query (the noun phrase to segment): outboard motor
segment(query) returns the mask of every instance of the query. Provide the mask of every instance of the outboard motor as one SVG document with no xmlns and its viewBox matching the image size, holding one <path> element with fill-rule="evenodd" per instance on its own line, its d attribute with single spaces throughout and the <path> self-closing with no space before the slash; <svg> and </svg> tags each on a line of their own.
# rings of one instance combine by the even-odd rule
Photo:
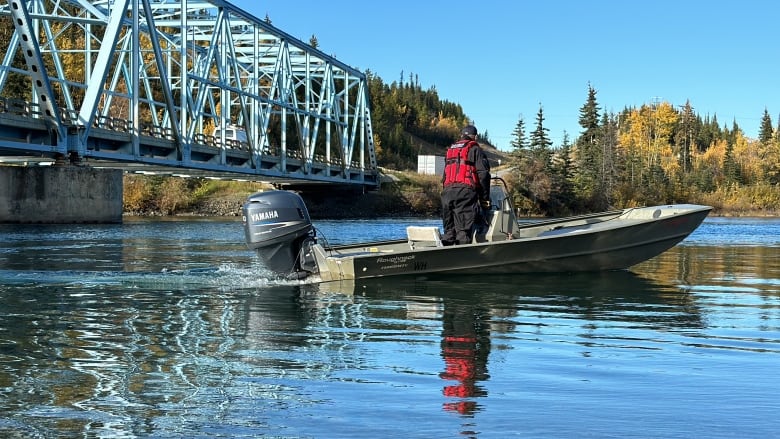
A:
<svg viewBox="0 0 780 439">
<path fill-rule="evenodd" d="M 246 243 L 250 249 L 255 250 L 263 260 L 267 268 L 286 277 L 303 278 L 316 269 L 316 265 L 311 257 L 309 247 L 315 243 L 315 233 L 306 207 L 302 198 L 294 192 L 279 190 L 253 193 L 243 205 L 243 219 Z"/>
</svg>

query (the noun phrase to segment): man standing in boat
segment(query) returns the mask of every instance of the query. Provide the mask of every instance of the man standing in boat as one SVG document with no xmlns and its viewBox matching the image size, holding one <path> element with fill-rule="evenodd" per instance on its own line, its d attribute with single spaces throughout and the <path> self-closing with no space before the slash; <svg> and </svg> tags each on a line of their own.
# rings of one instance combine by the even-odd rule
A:
<svg viewBox="0 0 780 439">
<path fill-rule="evenodd" d="M 482 220 L 482 209 L 489 209 L 490 171 L 490 166 L 486 155 L 477 142 L 478 133 L 475 125 L 467 125 L 461 130 L 461 139 L 449 147 L 446 154 L 443 182 L 443 188 L 441 197 L 444 232 L 441 240 L 444 245 L 464 244 L 471 243 L 475 228 Z"/>
</svg>

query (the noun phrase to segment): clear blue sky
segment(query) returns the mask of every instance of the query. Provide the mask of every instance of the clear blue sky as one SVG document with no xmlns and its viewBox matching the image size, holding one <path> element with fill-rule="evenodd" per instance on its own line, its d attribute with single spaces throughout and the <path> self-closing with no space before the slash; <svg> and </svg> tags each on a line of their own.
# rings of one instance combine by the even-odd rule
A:
<svg viewBox="0 0 780 439">
<path fill-rule="evenodd" d="M 745 0 L 738 2 L 704 0 L 608 1 L 525 1 L 397 0 L 392 2 L 347 0 L 238 0 L 231 3 L 262 19 L 267 15 L 274 26 L 305 42 L 316 35 L 320 50 L 360 70 L 371 70 L 389 84 L 413 73 L 424 89 L 435 87 L 441 99 L 459 103 L 481 132 L 486 132 L 499 149 L 510 150 L 511 133 L 522 115 L 527 132 L 535 127 L 537 112 L 541 103 L 550 137 L 557 147 L 566 131 L 573 141 L 580 133 L 579 110 L 586 101 L 589 82 L 595 88 L 602 111 L 617 113 L 627 106 L 640 106 L 658 99 L 678 106 L 689 100 L 699 116 L 716 116 L 720 125 L 730 127 L 735 120 L 749 138 L 757 138 L 760 120 L 766 107 L 776 127 L 780 110 L 780 1 Z"/>
</svg>

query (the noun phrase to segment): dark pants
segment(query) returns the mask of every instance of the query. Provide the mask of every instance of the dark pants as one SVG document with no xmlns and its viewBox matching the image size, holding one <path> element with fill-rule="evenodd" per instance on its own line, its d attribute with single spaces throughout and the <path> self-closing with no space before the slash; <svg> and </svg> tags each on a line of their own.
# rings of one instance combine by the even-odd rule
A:
<svg viewBox="0 0 780 439">
<path fill-rule="evenodd" d="M 476 222 L 479 210 L 478 195 L 476 191 L 470 187 L 464 186 L 448 186 L 443 189 L 441 198 L 442 204 L 442 214 L 444 233 L 442 238 L 443 245 L 464 244 L 471 243 Z"/>
</svg>

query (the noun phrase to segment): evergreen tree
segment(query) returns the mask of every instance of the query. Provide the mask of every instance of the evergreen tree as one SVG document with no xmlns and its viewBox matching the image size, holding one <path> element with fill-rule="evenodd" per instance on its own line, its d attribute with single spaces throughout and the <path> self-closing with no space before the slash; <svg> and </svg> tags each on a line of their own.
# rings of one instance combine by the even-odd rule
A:
<svg viewBox="0 0 780 439">
<path fill-rule="evenodd" d="M 518 120 L 516 125 L 512 133 L 513 139 L 510 143 L 512 147 L 516 150 L 521 150 L 527 148 L 527 143 L 523 117 L 521 115 Z"/>
<path fill-rule="evenodd" d="M 711 134 L 711 138 L 712 142 L 718 140 L 722 140 L 727 138 L 727 133 L 721 128 L 717 119 L 717 115 L 715 114 L 710 121 L 708 129 L 710 134 Z M 706 148 L 712 147 L 712 143 L 706 145 Z"/>
<path fill-rule="evenodd" d="M 548 134 L 549 129 L 543 125 L 544 119 L 543 108 L 540 102 L 539 110 L 537 114 L 536 123 L 536 127 L 530 137 L 530 148 L 533 158 L 541 163 L 544 169 L 549 169 L 550 163 L 550 148 L 552 144 Z"/>
<path fill-rule="evenodd" d="M 761 121 L 759 133 L 759 141 L 764 144 L 768 144 L 772 141 L 774 132 L 772 125 L 771 118 L 767 109 L 765 108 Z"/>
<path fill-rule="evenodd" d="M 694 138 L 695 120 L 692 107 L 689 100 L 682 108 L 681 120 L 675 134 L 674 140 L 677 150 L 678 161 L 683 172 L 686 173 L 691 169 L 691 157 L 692 145 Z"/>
<path fill-rule="evenodd" d="M 599 108 L 596 97 L 597 92 L 589 82 L 588 87 L 588 96 L 585 104 L 581 107 L 580 111 L 579 124 L 584 130 L 581 135 L 585 142 L 591 144 L 595 143 L 598 134 L 599 122 Z"/>
<path fill-rule="evenodd" d="M 697 133 L 696 138 L 696 143 L 698 152 L 702 152 L 711 146 L 716 138 L 714 134 L 711 129 L 711 125 L 710 123 L 709 116 L 707 116 L 702 120 L 700 116 L 697 124 L 700 128 Z"/>
<path fill-rule="evenodd" d="M 516 200 L 522 200 L 515 205 L 523 205 L 527 211 L 546 214 L 555 213 L 556 207 L 553 203 L 552 195 L 553 185 L 551 171 L 551 152 L 550 148 L 552 144 L 547 133 L 548 129 L 544 127 L 544 120 L 543 109 L 541 105 L 537 114 L 536 127 L 530 134 L 530 141 L 527 149 L 516 149 L 513 153 L 513 171 L 517 176 L 517 185 L 513 188 Z M 523 124 L 519 124 L 516 130 L 516 145 L 524 145 Z"/>
<path fill-rule="evenodd" d="M 574 175 L 573 162 L 572 164 L 571 154 L 572 146 L 568 132 L 564 131 L 562 143 L 555 156 L 554 162 L 555 166 L 554 167 L 556 171 L 564 180 L 571 181 Z"/>
<path fill-rule="evenodd" d="M 599 182 L 602 169 L 602 151 L 598 144 L 600 136 L 599 117 L 599 108 L 596 95 L 597 91 L 588 83 L 588 95 L 585 103 L 580 110 L 579 124 L 584 129 L 577 141 L 576 166 L 578 173 L 576 180 L 576 188 L 583 198 L 588 200 L 593 205 L 593 200 L 601 198 L 598 194 L 603 192 Z"/>
<path fill-rule="evenodd" d="M 618 120 L 616 116 L 608 114 L 604 112 L 602 118 L 599 141 L 601 146 L 601 150 L 598 156 L 601 167 L 597 196 L 593 198 L 597 201 L 597 209 L 607 209 L 612 204 L 612 195 L 616 182 L 618 172 L 617 167 L 617 156 L 616 151 L 619 143 L 618 134 Z"/>
<path fill-rule="evenodd" d="M 734 157 L 734 143 L 728 143 L 726 147 L 724 158 L 723 169 L 725 178 L 727 183 L 740 183 L 741 178 L 739 170 L 739 166 Z"/>
<path fill-rule="evenodd" d="M 733 145 L 737 142 L 738 133 L 742 131 L 740 127 L 738 125 L 735 118 L 734 120 L 733 118 L 732 124 L 732 128 L 727 138 L 728 138 L 728 142 Z"/>
<path fill-rule="evenodd" d="M 528 147 L 525 130 L 524 120 L 521 114 L 512 133 L 513 137 L 509 144 L 514 148 L 511 150 L 512 160 L 516 162 L 522 159 Z"/>
<path fill-rule="evenodd" d="M 486 143 L 492 145 L 494 145 L 489 136 L 489 134 L 487 130 L 486 130 L 480 134 L 479 135 L 479 139 L 480 139 L 482 143 Z"/>
<path fill-rule="evenodd" d="M 552 168 L 553 192 L 553 196 L 557 201 L 558 208 L 556 214 L 561 215 L 566 215 L 578 209 L 578 205 L 573 188 L 573 165 L 571 157 L 572 145 L 571 145 L 568 133 L 564 131 L 562 143 L 553 156 L 551 168 Z"/>
</svg>

